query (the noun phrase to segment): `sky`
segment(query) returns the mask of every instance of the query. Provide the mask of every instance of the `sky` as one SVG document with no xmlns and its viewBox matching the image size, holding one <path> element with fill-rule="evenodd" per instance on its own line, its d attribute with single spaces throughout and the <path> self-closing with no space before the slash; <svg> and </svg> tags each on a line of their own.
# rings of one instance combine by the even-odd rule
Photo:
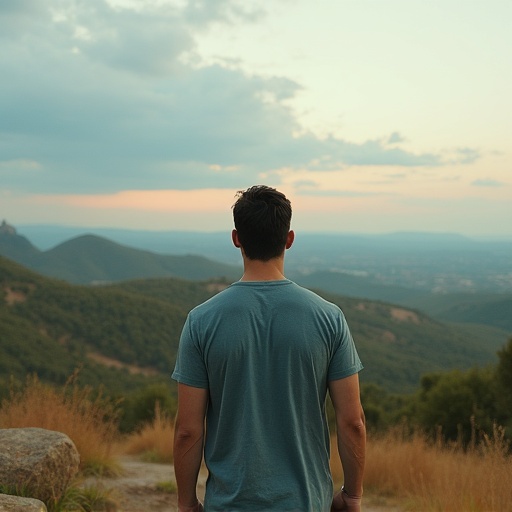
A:
<svg viewBox="0 0 512 512">
<path fill-rule="evenodd" d="M 162 230 L 218 231 L 232 228 L 231 208 L 238 190 L 262 183 L 280 189 L 292 200 L 294 230 L 330 232 L 381 233 L 400 231 L 454 232 L 472 236 L 512 236 L 512 2 L 505 0 L 94 0 L 1 0 L 0 9 L 0 218 L 15 226 L 41 224 Z"/>
</svg>

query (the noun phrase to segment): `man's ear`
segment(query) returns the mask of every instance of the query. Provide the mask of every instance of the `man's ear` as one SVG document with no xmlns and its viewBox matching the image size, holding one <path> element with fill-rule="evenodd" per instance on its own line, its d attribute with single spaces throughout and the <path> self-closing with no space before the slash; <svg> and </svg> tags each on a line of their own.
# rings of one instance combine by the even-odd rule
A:
<svg viewBox="0 0 512 512">
<path fill-rule="evenodd" d="M 286 243 L 285 248 L 288 249 L 292 246 L 295 238 L 295 235 L 293 230 L 290 230 L 287 236 L 287 240 Z"/>
<path fill-rule="evenodd" d="M 237 230 L 233 228 L 232 233 L 232 241 L 235 247 L 237 248 L 241 248 L 241 245 L 238 236 Z"/>
</svg>

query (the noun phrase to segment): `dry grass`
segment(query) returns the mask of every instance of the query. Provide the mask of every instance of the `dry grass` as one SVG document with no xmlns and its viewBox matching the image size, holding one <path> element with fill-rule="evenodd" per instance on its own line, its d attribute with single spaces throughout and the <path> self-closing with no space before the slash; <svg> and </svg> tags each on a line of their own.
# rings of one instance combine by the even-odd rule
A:
<svg viewBox="0 0 512 512">
<path fill-rule="evenodd" d="M 122 447 L 123 453 L 141 455 L 147 460 L 154 462 L 161 462 L 170 463 L 173 459 L 173 450 L 174 422 L 169 418 L 161 413 L 158 401 L 155 408 L 155 416 L 152 422 L 146 424 L 137 432 L 127 437 Z"/>
<path fill-rule="evenodd" d="M 382 436 L 370 438 L 368 442 L 365 487 L 369 495 L 390 498 L 392 502 L 399 501 L 403 510 L 430 512 L 512 512 L 512 458 L 509 453 L 509 447 L 504 438 L 504 431 L 499 427 L 495 427 L 493 436 L 482 436 L 482 443 L 466 451 L 458 444 L 448 446 L 429 442 L 426 436 L 418 434 L 410 436 L 399 429 Z M 161 414 L 157 406 L 154 422 L 146 424 L 139 432 L 128 437 L 123 448 L 124 453 L 143 455 L 154 461 L 172 462 L 173 421 Z M 332 443 L 331 469 L 336 486 L 343 482 L 343 473 L 333 438 Z"/>
<path fill-rule="evenodd" d="M 425 435 L 404 436 L 401 432 L 391 432 L 383 436 L 368 439 L 367 462 L 365 474 L 365 488 L 370 495 L 388 496 L 398 498 L 404 509 L 425 512 L 512 512 L 512 459 L 502 428 L 495 426 L 493 436 L 482 436 L 482 442 L 466 451 L 458 444 L 448 446 L 429 442 Z M 341 483 L 343 479 L 341 467 L 335 458 L 336 452 L 333 444 L 333 476 L 336 483 Z"/>
<path fill-rule="evenodd" d="M 112 451 L 113 443 L 117 434 L 117 417 L 114 405 L 99 394 L 93 397 L 92 390 L 88 388 L 82 389 L 70 381 L 63 389 L 57 389 L 41 383 L 35 376 L 27 379 L 25 386 L 20 390 L 12 389 L 9 398 L 2 401 L 0 409 L 0 428 L 37 427 L 64 433 L 73 441 L 80 455 L 81 461 L 81 470 L 86 473 L 106 474 L 115 473 L 118 469 Z"/>
<path fill-rule="evenodd" d="M 403 509 L 426 512 L 512 512 L 512 457 L 502 429 L 496 425 L 492 436 L 483 435 L 480 442 L 466 450 L 459 444 L 446 445 L 432 442 L 423 434 L 412 435 L 399 429 L 378 437 L 370 437 L 368 441 L 365 486 L 367 494 L 392 497 L 399 500 Z M 10 397 L 2 402 L 0 409 L 0 428 L 37 427 L 64 432 L 73 440 L 81 456 L 82 469 L 103 473 L 117 469 L 113 449 L 117 434 L 115 407 L 100 395 L 92 395 L 91 389 L 81 389 L 71 384 L 60 390 L 44 385 L 32 376 L 21 391 L 11 391 Z M 173 420 L 163 415 L 157 405 L 154 420 L 125 439 L 122 448 L 124 453 L 142 455 L 151 461 L 171 462 L 174 429 Z M 334 480 L 337 486 L 344 480 L 333 438 L 331 466 Z"/>
</svg>

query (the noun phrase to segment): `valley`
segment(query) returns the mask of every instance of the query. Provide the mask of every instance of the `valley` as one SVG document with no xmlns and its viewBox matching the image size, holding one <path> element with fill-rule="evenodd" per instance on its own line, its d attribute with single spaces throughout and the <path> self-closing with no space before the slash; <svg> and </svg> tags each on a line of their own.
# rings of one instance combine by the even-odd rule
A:
<svg viewBox="0 0 512 512">
<path fill-rule="evenodd" d="M 78 366 L 85 384 L 104 383 L 113 395 L 120 395 L 143 382 L 167 381 L 173 367 L 181 328 L 189 310 L 239 278 L 242 268 L 234 262 L 238 252 L 216 233 L 203 237 L 193 233 L 168 235 L 176 252 L 170 255 L 134 247 L 93 234 L 84 234 L 61 243 L 51 249 L 42 250 L 5 223 L 0 233 L 0 281 L 2 300 L 0 304 L 0 377 L 5 383 L 12 375 L 19 379 L 31 371 L 56 384 L 63 384 Z M 496 363 L 496 353 L 512 333 L 512 291 L 501 284 L 492 288 L 496 275 L 510 275 L 510 260 L 506 261 L 507 242 L 482 247 L 473 241 L 449 237 L 416 237 L 416 245 L 409 243 L 407 252 L 401 237 L 384 238 L 376 251 L 377 240 L 366 237 L 305 236 L 289 252 L 289 277 L 304 286 L 313 289 L 342 308 L 348 320 L 365 368 L 361 375 L 362 381 L 374 383 L 393 393 L 409 393 L 415 390 L 423 373 L 481 366 Z M 445 263 L 444 276 L 455 271 L 461 280 L 469 271 L 475 289 L 458 291 L 459 284 L 433 292 L 439 281 L 440 269 Z M 458 269 L 455 262 L 463 245 L 469 251 L 468 261 Z M 491 252 L 494 256 L 492 269 L 485 275 L 484 262 Z M 132 243 L 143 235 L 132 232 Z M 439 256 L 444 246 L 445 260 Z M 163 234 L 152 239 L 163 241 Z M 378 280 L 379 272 L 387 278 Z"/>
</svg>

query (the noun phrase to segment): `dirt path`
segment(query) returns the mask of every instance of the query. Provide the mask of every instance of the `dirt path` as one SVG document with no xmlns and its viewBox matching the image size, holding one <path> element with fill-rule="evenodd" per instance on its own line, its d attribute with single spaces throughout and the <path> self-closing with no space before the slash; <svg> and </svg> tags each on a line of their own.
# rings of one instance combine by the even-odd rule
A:
<svg viewBox="0 0 512 512">
<path fill-rule="evenodd" d="M 177 498 L 175 493 L 159 489 L 159 484 L 173 482 L 175 481 L 173 467 L 169 464 L 151 463 L 142 461 L 136 457 L 123 456 L 119 459 L 122 469 L 122 476 L 111 478 L 89 478 L 85 480 L 83 485 L 95 484 L 109 491 L 112 503 L 111 512 L 177 512 Z M 204 480 L 200 484 L 199 491 L 204 492 Z"/>
<path fill-rule="evenodd" d="M 111 491 L 112 504 L 110 512 L 177 512 L 177 500 L 175 492 L 167 492 L 159 489 L 157 484 L 175 482 L 172 465 L 145 462 L 135 457 L 123 456 L 120 460 L 123 471 L 122 476 L 114 478 L 104 478 L 100 479 L 90 478 L 85 481 L 83 485 L 95 484 Z M 365 504 L 362 512 L 401 512 L 397 507 L 384 504 L 373 496 L 365 497 Z M 201 474 L 198 489 L 201 498 L 204 494 L 205 476 Z"/>
</svg>

